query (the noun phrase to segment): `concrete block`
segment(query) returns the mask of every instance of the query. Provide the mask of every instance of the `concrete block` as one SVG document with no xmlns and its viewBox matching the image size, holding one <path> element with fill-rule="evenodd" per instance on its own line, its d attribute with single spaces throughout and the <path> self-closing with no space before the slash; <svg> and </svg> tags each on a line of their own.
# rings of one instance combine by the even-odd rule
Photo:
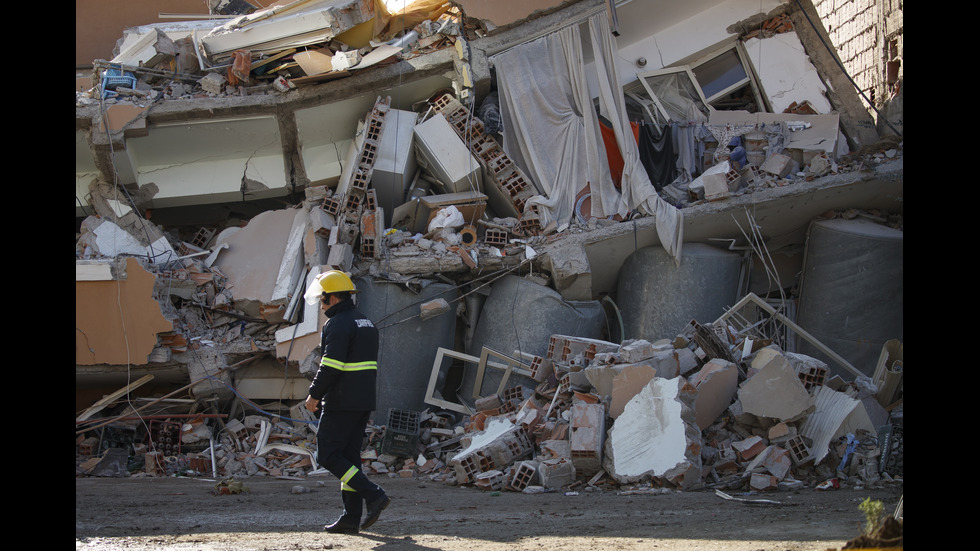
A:
<svg viewBox="0 0 980 551">
<path fill-rule="evenodd" d="M 730 197 L 731 193 L 729 189 L 728 179 L 726 173 L 717 173 L 713 174 L 707 174 L 703 176 L 702 180 L 704 191 L 704 198 L 709 201 L 713 201 L 726 199 Z"/>
<path fill-rule="evenodd" d="M 614 419 L 618 418 L 624 410 L 627 403 L 647 385 L 657 374 L 656 369 L 646 364 L 639 364 L 624 367 L 612 380 L 612 387 L 609 416 Z"/>
<path fill-rule="evenodd" d="M 759 371 L 745 381 L 738 391 L 738 396 L 743 412 L 762 418 L 772 419 L 776 422 L 782 421 L 791 422 L 801 419 L 814 410 L 814 401 L 803 385 L 795 371 L 783 354 L 770 348 L 759 350 L 751 366 Z"/>
<path fill-rule="evenodd" d="M 735 364 L 721 359 L 712 359 L 688 381 L 698 390 L 698 395 L 695 401 L 696 422 L 702 430 L 710 426 L 730 405 L 738 384 L 738 372 Z"/>
<path fill-rule="evenodd" d="M 649 341 L 640 339 L 623 343 L 620 347 L 618 352 L 623 363 L 636 363 L 652 357 L 655 353 L 655 349 Z"/>
<path fill-rule="evenodd" d="M 731 447 L 737 453 L 739 458 L 743 461 L 746 461 L 751 459 L 763 451 L 767 445 L 764 439 L 759 436 L 751 436 L 742 440 L 732 443 Z"/>
<path fill-rule="evenodd" d="M 779 480 L 776 476 L 760 473 L 753 473 L 750 480 L 750 486 L 752 490 L 759 491 L 769 491 L 778 489 Z"/>
<path fill-rule="evenodd" d="M 336 220 L 335 216 L 328 213 L 322 208 L 319 206 L 315 206 L 309 210 L 311 225 L 314 232 L 329 237 L 330 229 L 336 226 Z"/>
<path fill-rule="evenodd" d="M 503 487 L 504 477 L 504 473 L 499 470 L 492 470 L 477 474 L 474 478 L 474 485 L 482 489 L 490 491 L 493 490 L 499 490 Z"/>
<path fill-rule="evenodd" d="M 209 93 L 218 94 L 222 94 L 223 87 L 227 80 L 223 75 L 217 72 L 213 72 L 208 74 L 198 81 L 204 91 Z"/>
<path fill-rule="evenodd" d="M 675 353 L 678 360 L 680 375 L 687 377 L 689 373 L 701 365 L 695 353 L 691 349 L 684 347 L 675 350 Z"/>
<path fill-rule="evenodd" d="M 608 433 L 604 453 L 603 467 L 610 476 L 621 483 L 631 483 L 654 478 L 684 482 L 689 487 L 697 483 L 700 476 L 701 462 L 701 431 L 697 426 L 692 405 L 697 392 L 682 376 L 667 380 L 657 376 L 628 403 Z"/>
<path fill-rule="evenodd" d="M 792 166 L 792 157 L 777 153 L 771 156 L 764 162 L 760 168 L 762 171 L 776 176 L 780 178 L 783 178 L 787 176 L 791 170 Z"/>
<path fill-rule="evenodd" d="M 420 305 L 420 319 L 424 321 L 440 315 L 450 311 L 450 307 L 447 301 L 441 297 L 427 302 Z"/>
<path fill-rule="evenodd" d="M 539 446 L 543 455 L 550 458 L 571 458 L 571 452 L 570 441 L 566 439 L 551 439 L 540 442 Z"/>
<path fill-rule="evenodd" d="M 792 461 L 789 451 L 774 445 L 770 445 L 761 453 L 757 464 L 763 466 L 767 471 L 780 480 L 784 479 L 789 473 L 792 466 Z M 747 470 L 751 470 L 750 466 Z"/>
<path fill-rule="evenodd" d="M 678 350 L 671 349 L 655 352 L 652 357 L 646 360 L 647 364 L 655 368 L 658 377 L 669 379 L 680 376 L 680 362 Z"/>
<path fill-rule="evenodd" d="M 576 470 L 572 460 L 565 458 L 554 458 L 541 461 L 539 465 L 538 471 L 542 487 L 557 489 L 566 486 L 575 482 L 576 478 Z"/>
<path fill-rule="evenodd" d="M 331 67 L 333 71 L 341 71 L 352 67 L 361 62 L 361 56 L 358 50 L 348 50 L 334 53 L 330 60 Z"/>
<path fill-rule="evenodd" d="M 353 250 L 351 245 L 347 243 L 338 243 L 331 246 L 327 261 L 327 265 L 343 271 L 349 271 L 353 263 Z"/>
<path fill-rule="evenodd" d="M 626 368 L 634 364 L 599 364 L 597 365 L 591 365 L 582 370 L 583 373 L 598 395 L 603 398 L 611 396 L 613 388 L 613 379 Z"/>
<path fill-rule="evenodd" d="M 605 408 L 602 404 L 585 402 L 580 400 L 575 400 L 571 409 L 571 422 L 570 447 L 571 457 L 577 472 L 588 474 L 595 474 L 602 466 L 602 450 L 605 434 Z"/>
</svg>

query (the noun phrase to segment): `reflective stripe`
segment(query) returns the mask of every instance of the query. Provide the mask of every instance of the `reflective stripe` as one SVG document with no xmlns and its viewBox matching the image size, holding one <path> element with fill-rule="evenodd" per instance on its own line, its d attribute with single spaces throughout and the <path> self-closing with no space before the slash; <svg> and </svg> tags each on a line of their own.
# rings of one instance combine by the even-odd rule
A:
<svg viewBox="0 0 980 551">
<path fill-rule="evenodd" d="M 372 361 L 349 363 L 349 364 L 341 362 L 326 357 L 322 357 L 320 365 L 333 368 L 342 371 L 352 371 L 375 370 L 377 369 L 377 361 Z"/>
<path fill-rule="evenodd" d="M 353 488 L 347 485 L 346 483 L 342 482 L 342 491 L 346 491 L 355 492 L 357 491 Z"/>
<path fill-rule="evenodd" d="M 349 469 L 341 478 L 341 483 L 345 484 L 350 481 L 351 478 L 356 475 L 358 471 L 357 467 L 352 465 Z"/>
</svg>

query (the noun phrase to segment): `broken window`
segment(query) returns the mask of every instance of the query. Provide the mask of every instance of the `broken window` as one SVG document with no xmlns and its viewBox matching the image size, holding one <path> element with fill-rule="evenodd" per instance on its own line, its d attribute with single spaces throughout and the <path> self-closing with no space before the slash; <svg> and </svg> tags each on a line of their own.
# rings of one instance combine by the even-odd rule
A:
<svg viewBox="0 0 980 551">
<path fill-rule="evenodd" d="M 692 120 L 691 109 L 696 109 L 708 117 L 711 110 L 744 110 L 750 112 L 767 111 L 759 87 L 754 79 L 741 42 L 714 52 L 691 63 L 649 72 L 638 73 L 638 80 L 623 87 L 626 97 L 639 105 L 643 120 L 650 123 L 661 124 Z"/>
<path fill-rule="evenodd" d="M 683 122 L 693 119 L 694 110 L 700 111 L 706 119 L 711 110 L 691 69 L 687 65 L 683 66 L 641 73 L 637 74 L 647 98 L 656 106 L 657 123 L 672 122 Z"/>
<path fill-rule="evenodd" d="M 700 86 L 707 103 L 717 110 L 744 110 L 749 112 L 766 111 L 757 86 L 751 75 L 750 65 L 745 61 L 746 57 L 741 42 L 722 50 L 711 54 L 702 60 L 691 65 L 691 70 Z"/>
</svg>

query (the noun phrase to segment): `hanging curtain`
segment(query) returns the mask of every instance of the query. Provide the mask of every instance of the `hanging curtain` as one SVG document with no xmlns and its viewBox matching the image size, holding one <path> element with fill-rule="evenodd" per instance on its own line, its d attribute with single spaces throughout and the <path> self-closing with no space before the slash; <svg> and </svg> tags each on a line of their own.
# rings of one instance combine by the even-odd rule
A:
<svg viewBox="0 0 980 551">
<path fill-rule="evenodd" d="M 537 206 L 544 225 L 554 220 L 562 230 L 572 218 L 576 193 L 589 184 L 591 192 L 591 213 L 597 217 L 627 216 L 631 210 L 655 216 L 658 235 L 664 248 L 679 262 L 683 237 L 683 217 L 681 212 L 659 197 L 640 161 L 637 144 L 627 120 L 625 102 L 616 67 L 617 50 L 605 23 L 605 13 L 598 13 L 588 20 L 595 59 L 601 111 L 610 121 L 624 164 L 620 191 L 612 182 L 598 119 L 594 109 L 584 73 L 581 38 L 576 24 L 491 57 L 497 73 L 503 127 L 503 147 L 510 157 L 534 181 L 541 195 L 526 202 Z"/>
<path fill-rule="evenodd" d="M 621 184 L 621 193 L 617 211 L 634 210 L 656 217 L 656 227 L 662 246 L 679 264 L 683 239 L 683 213 L 659 197 L 641 162 L 638 148 L 628 121 L 624 95 L 620 83 L 616 62 L 618 49 L 608 29 L 604 12 L 589 18 L 589 26 L 598 78 L 600 109 L 612 125 L 624 162 Z M 596 203 L 594 196 L 592 204 Z"/>
<path fill-rule="evenodd" d="M 532 179 L 542 196 L 528 199 L 527 204 L 537 205 L 543 226 L 554 220 L 560 229 L 568 224 L 573 214 L 576 193 L 590 183 L 594 190 L 599 182 L 612 183 L 601 142 L 599 126 L 592 104 L 585 77 L 580 35 L 577 24 L 498 54 L 492 58 L 497 74 L 501 117 L 503 121 L 503 148 L 511 158 Z M 611 214 L 598 212 L 596 217 Z M 593 213 L 597 213 L 594 198 Z"/>
</svg>

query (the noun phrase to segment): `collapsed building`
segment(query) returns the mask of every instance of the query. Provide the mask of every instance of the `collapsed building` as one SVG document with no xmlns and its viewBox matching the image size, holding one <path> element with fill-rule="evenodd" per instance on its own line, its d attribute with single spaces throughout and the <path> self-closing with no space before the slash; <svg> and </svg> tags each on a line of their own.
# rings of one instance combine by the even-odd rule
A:
<svg viewBox="0 0 980 551">
<path fill-rule="evenodd" d="M 299 299 L 311 278 L 329 268 L 348 271 L 361 291 L 357 304 L 380 327 L 379 395 L 363 459 L 376 472 L 523 491 L 600 484 L 770 489 L 819 482 L 844 472 L 870 484 L 901 476 L 903 188 L 900 7 L 875 18 L 881 77 L 859 90 L 841 66 L 813 4 L 718 0 L 663 6 L 650 2 L 529 2 L 526 13 L 495 13 L 483 3 L 421 1 L 402 6 L 367 0 L 301 0 L 259 10 L 243 2 L 213 3 L 211 18 L 128 27 L 109 60 L 97 59 L 76 86 L 76 407 L 80 472 L 120 474 L 137 461 L 144 472 L 307 476 L 321 471 L 312 463 L 313 422 L 302 405 L 317 364 L 322 312 Z"/>
</svg>

